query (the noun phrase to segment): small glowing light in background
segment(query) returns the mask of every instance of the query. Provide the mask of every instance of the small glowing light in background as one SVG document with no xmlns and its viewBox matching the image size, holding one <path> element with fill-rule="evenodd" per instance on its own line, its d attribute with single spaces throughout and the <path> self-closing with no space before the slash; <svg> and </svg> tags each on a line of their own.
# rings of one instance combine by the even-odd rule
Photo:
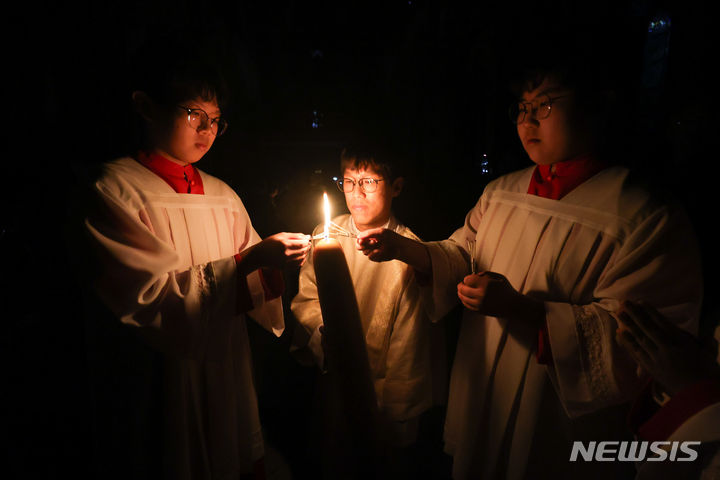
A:
<svg viewBox="0 0 720 480">
<path fill-rule="evenodd" d="M 334 176 L 332 178 L 333 181 L 337 181 L 338 179 L 338 177 Z"/>
<path fill-rule="evenodd" d="M 482 158 L 480 162 L 481 172 L 482 175 L 490 174 L 492 170 L 490 164 L 487 154 L 482 154 Z"/>
<path fill-rule="evenodd" d="M 650 33 L 662 33 L 668 30 L 671 26 L 671 21 L 669 17 L 660 16 L 654 18 L 649 22 L 648 31 Z"/>
<path fill-rule="evenodd" d="M 314 129 L 320 128 L 322 126 L 321 122 L 322 114 L 317 110 L 313 110 L 312 113 L 312 120 L 311 127 Z"/>
</svg>

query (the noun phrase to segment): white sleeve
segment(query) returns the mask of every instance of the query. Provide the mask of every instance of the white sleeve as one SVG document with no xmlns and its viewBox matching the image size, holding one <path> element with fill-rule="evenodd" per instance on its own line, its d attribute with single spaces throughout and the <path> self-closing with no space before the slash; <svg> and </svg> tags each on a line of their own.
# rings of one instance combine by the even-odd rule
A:
<svg viewBox="0 0 720 480">
<path fill-rule="evenodd" d="M 247 282 L 250 295 L 252 299 L 253 309 L 247 312 L 248 316 L 266 330 L 278 337 L 282 335 L 285 327 L 282 303 L 282 297 L 278 297 L 268 300 L 265 297 L 265 289 L 260 278 L 260 271 L 256 270 L 247 276 Z"/>
<path fill-rule="evenodd" d="M 477 233 L 477 228 L 482 216 L 482 205 L 483 199 L 481 198 L 473 209 L 466 215 L 465 224 L 453 233 L 448 240 L 436 242 L 424 242 L 430 257 L 432 273 L 432 282 L 429 286 L 423 287 L 423 302 L 429 318 L 434 322 L 439 320 L 458 304 L 457 285 L 464 277 L 470 273 L 469 255 L 467 249 L 467 241 L 474 241 Z"/>
<path fill-rule="evenodd" d="M 95 190 L 97 201 L 84 221 L 90 248 L 96 255 L 93 286 L 101 299 L 124 324 L 138 328 L 139 333 L 155 347 L 182 357 L 211 360 L 223 358 L 228 352 L 228 323 L 235 317 L 237 284 L 237 271 L 234 257 L 229 257 L 181 270 L 179 256 L 173 247 L 156 236 L 151 229 L 147 213 L 142 209 L 133 208 L 101 184 L 97 184 Z"/>
<path fill-rule="evenodd" d="M 689 222 L 683 213 L 663 208 L 656 211 L 639 223 L 608 263 L 594 290 L 595 301 L 586 305 L 546 302 L 546 317 L 553 361 L 548 370 L 568 415 L 574 417 L 629 400 L 640 388 L 634 361 L 615 341 L 616 320 L 613 315 L 622 300 L 642 300 L 653 306 L 679 327 L 696 335 L 702 298 L 702 281 L 698 248 Z"/>
<path fill-rule="evenodd" d="M 246 281 L 253 308 L 245 314 L 266 330 L 278 337 L 282 335 L 285 327 L 282 300 L 281 296 L 266 300 L 266 290 L 261 278 L 261 270 L 257 269 L 246 276 Z M 242 201 L 233 190 L 226 186 L 226 195 L 230 196 L 238 204 L 238 212 L 234 214 L 234 233 L 236 245 L 240 245 L 239 251 L 242 251 L 258 243 L 262 240 L 253 227 L 251 221 Z"/>
</svg>

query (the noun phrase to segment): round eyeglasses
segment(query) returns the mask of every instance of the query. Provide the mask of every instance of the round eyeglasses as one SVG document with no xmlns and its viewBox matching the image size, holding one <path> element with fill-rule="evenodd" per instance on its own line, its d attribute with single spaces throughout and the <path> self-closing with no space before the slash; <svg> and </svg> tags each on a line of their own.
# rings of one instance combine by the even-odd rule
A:
<svg viewBox="0 0 720 480">
<path fill-rule="evenodd" d="M 356 182 L 364 193 L 372 193 L 376 191 L 378 187 L 379 182 L 383 181 L 383 179 L 366 178 L 361 178 L 356 181 L 350 178 L 341 178 L 336 181 L 339 190 L 345 193 L 349 193 L 353 191 L 356 184 Z"/>
<path fill-rule="evenodd" d="M 520 101 L 511 105 L 508 112 L 511 122 L 515 124 L 521 124 L 529 117 L 527 116 L 534 114 L 537 120 L 548 118 L 552 110 L 552 105 L 555 100 L 569 96 L 569 94 L 552 97 L 546 94 L 538 96 L 533 102 L 526 102 Z"/>
<path fill-rule="evenodd" d="M 190 127 L 196 130 L 208 128 L 215 136 L 219 136 L 223 134 L 227 128 L 228 122 L 221 117 L 210 119 L 208 115 L 204 110 L 197 108 L 191 108 L 178 105 L 178 107 L 187 113 L 187 120 Z"/>
</svg>

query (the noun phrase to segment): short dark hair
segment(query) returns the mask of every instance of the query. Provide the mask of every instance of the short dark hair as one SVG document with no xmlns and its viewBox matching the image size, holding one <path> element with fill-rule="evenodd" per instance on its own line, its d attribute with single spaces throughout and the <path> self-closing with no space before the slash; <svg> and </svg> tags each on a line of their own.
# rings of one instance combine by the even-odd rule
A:
<svg viewBox="0 0 720 480">
<path fill-rule="evenodd" d="M 228 96 L 227 86 L 215 60 L 207 54 L 212 50 L 174 36 L 166 35 L 151 40 L 139 49 L 135 57 L 131 82 L 131 91 L 143 91 L 155 102 L 162 106 L 169 108 L 183 102 L 198 99 L 209 101 L 215 100 L 221 109 L 227 104 Z"/>
<path fill-rule="evenodd" d="M 547 63 L 538 62 L 527 66 L 515 74 L 510 83 L 510 89 L 515 97 L 520 98 L 524 92 L 529 92 L 540 86 L 545 79 L 552 79 L 562 87 L 575 91 L 579 99 L 586 99 L 595 97 L 603 92 L 614 90 L 614 86 L 605 69 L 595 67 L 577 60 L 559 57 L 560 58 L 548 59 Z"/>
<path fill-rule="evenodd" d="M 340 173 L 343 174 L 346 169 L 353 169 L 357 170 L 371 168 L 378 172 L 384 178 L 391 182 L 404 174 L 403 164 L 400 153 L 390 146 L 374 142 L 359 142 L 343 147 L 340 157 Z"/>
<path fill-rule="evenodd" d="M 519 98 L 524 92 L 534 90 L 545 80 L 551 78 L 561 86 L 575 91 L 581 99 L 591 98 L 603 92 L 613 91 L 617 88 L 620 56 L 616 44 L 608 40 L 606 32 L 599 31 L 596 27 L 581 24 L 554 28 L 551 34 L 532 36 L 533 48 L 528 49 L 526 44 L 513 55 L 513 66 L 510 70 L 509 86 L 512 93 Z"/>
</svg>

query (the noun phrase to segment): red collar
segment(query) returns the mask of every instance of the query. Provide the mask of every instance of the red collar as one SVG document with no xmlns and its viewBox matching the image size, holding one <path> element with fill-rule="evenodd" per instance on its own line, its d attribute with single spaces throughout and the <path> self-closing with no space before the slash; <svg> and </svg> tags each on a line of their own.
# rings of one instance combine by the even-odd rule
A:
<svg viewBox="0 0 720 480">
<path fill-rule="evenodd" d="M 534 171 L 526 193 L 557 200 L 561 198 L 578 186 L 608 166 L 607 163 L 590 154 L 585 154 L 566 161 L 558 162 L 551 165 L 537 165 Z"/>
<path fill-rule="evenodd" d="M 182 166 L 156 153 L 151 153 L 140 151 L 137 156 L 137 160 L 160 177 L 174 189 L 178 193 L 204 194 L 204 190 L 202 180 L 198 170 L 191 164 Z"/>
</svg>

